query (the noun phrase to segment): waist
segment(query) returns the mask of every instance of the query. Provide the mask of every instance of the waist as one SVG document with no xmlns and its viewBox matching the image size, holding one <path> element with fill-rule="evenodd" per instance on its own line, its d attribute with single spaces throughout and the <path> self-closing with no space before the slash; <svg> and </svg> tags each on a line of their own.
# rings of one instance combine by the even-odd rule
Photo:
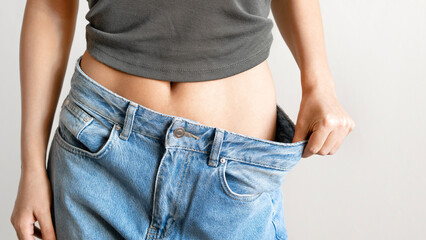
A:
<svg viewBox="0 0 426 240">
<path fill-rule="evenodd" d="M 146 78 L 129 74 L 112 68 L 100 62 L 94 58 L 86 51 L 83 55 L 80 64 L 81 71 L 104 87 L 125 98 L 161 113 L 188 118 L 208 126 L 221 128 L 230 131 L 262 139 L 273 140 L 275 136 L 276 117 L 276 100 L 274 83 L 266 60 L 251 69 L 229 77 L 209 81 L 191 82 L 175 82 Z"/>
</svg>

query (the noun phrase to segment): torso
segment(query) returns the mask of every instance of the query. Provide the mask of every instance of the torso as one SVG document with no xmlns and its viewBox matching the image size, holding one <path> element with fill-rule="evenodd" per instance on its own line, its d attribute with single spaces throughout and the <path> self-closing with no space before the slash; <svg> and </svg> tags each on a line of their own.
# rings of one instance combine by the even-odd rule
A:
<svg viewBox="0 0 426 240">
<path fill-rule="evenodd" d="M 273 140 L 275 136 L 276 118 L 276 102 L 274 82 L 268 65 L 267 60 L 256 66 L 244 72 L 225 78 L 200 82 L 170 82 L 135 76 L 112 68 L 98 61 L 85 50 L 81 62 L 81 69 L 91 78 L 108 89 L 129 100 L 162 113 L 188 118 L 209 126 L 222 128 L 226 130 L 262 139 Z"/>
</svg>

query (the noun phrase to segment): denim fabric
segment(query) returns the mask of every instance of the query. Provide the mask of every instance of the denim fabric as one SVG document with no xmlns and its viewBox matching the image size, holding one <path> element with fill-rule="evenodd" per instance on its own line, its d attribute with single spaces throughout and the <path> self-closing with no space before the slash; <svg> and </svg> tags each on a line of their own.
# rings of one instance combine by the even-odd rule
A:
<svg viewBox="0 0 426 240">
<path fill-rule="evenodd" d="M 277 104 L 277 121 L 275 142 L 204 125 L 187 118 L 160 113 L 131 101 L 107 89 L 86 75 L 80 67 L 81 55 L 77 60 L 71 82 L 71 89 L 62 103 L 59 120 L 49 152 L 47 169 L 52 188 L 53 200 L 51 211 L 55 230 L 59 240 L 86 239 L 139 239 L 224 239 L 229 240 L 268 239 L 288 239 L 284 216 L 282 186 L 285 176 L 299 161 L 307 140 L 291 143 L 294 133 L 294 123 Z"/>
</svg>

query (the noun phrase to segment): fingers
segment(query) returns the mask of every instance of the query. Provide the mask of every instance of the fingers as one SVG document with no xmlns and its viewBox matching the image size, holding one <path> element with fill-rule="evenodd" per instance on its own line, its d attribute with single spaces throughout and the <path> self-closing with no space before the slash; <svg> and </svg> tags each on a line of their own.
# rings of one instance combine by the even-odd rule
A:
<svg viewBox="0 0 426 240">
<path fill-rule="evenodd" d="M 349 123 L 335 121 L 334 123 L 330 121 L 328 123 L 322 124 L 320 128 L 312 133 L 304 150 L 302 157 L 306 158 L 314 154 L 323 155 L 330 155 L 335 153 L 343 142 L 345 137 L 354 129 L 355 125 L 353 121 L 349 121 Z"/>
<path fill-rule="evenodd" d="M 55 234 L 51 217 L 50 209 L 42 211 L 35 213 L 35 217 L 32 213 L 28 213 L 24 216 L 16 218 L 14 216 L 10 219 L 12 224 L 16 231 L 16 234 L 19 240 L 35 240 L 37 236 L 37 238 L 45 240 L 56 240 Z M 38 220 L 40 227 L 39 229 L 34 223 Z"/>
<path fill-rule="evenodd" d="M 44 210 L 39 211 L 41 212 L 36 213 L 36 217 L 38 220 L 41 230 L 41 235 L 43 240 L 56 240 L 55 234 L 52 221 L 50 209 L 48 208 Z"/>
<path fill-rule="evenodd" d="M 16 231 L 16 234 L 19 240 L 35 240 L 34 236 L 33 238 L 34 229 L 33 225 L 36 220 L 31 212 L 26 213 L 21 216 L 16 218 L 15 217 L 14 215 L 11 219 L 11 222 Z"/>
<path fill-rule="evenodd" d="M 337 141 L 341 138 L 340 136 L 342 135 L 341 132 L 334 130 L 332 131 L 331 131 L 320 150 L 316 153 L 323 156 L 326 155 L 331 154 L 330 152 L 332 148 L 336 145 Z"/>
<path fill-rule="evenodd" d="M 310 137 L 302 155 L 303 159 L 304 158 L 310 157 L 310 156 L 319 152 L 330 133 L 330 129 L 322 127 L 312 133 Z"/>
<path fill-rule="evenodd" d="M 351 120 L 348 124 L 348 126 L 344 126 L 339 137 L 336 141 L 336 142 L 332 148 L 330 149 L 328 154 L 335 154 L 343 142 L 346 136 L 354 129 L 355 125 L 355 123 Z"/>
</svg>

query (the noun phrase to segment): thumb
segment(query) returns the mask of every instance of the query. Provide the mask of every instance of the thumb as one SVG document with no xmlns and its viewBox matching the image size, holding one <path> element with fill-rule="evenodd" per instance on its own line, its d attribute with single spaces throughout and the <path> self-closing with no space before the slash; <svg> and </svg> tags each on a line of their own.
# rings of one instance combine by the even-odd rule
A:
<svg viewBox="0 0 426 240">
<path fill-rule="evenodd" d="M 308 139 L 308 129 L 302 127 L 300 126 L 302 125 L 297 123 L 295 127 L 295 133 L 292 142 L 293 143 L 307 139 Z"/>
</svg>

